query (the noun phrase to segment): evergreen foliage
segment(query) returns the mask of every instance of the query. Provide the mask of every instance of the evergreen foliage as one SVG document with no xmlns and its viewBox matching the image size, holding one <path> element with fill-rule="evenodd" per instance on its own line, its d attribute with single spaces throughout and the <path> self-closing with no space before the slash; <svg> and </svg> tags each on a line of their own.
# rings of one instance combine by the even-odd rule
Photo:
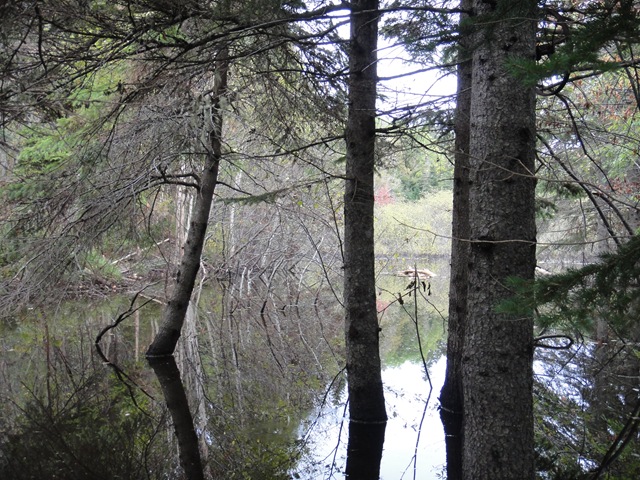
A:
<svg viewBox="0 0 640 480">
<path fill-rule="evenodd" d="M 618 56 L 608 58 L 602 55 L 604 49 L 612 47 L 637 43 L 640 39 L 640 20 L 635 2 L 630 0 L 615 2 L 547 2 L 543 9 L 544 16 L 539 33 L 536 61 L 524 59 L 511 59 L 510 64 L 512 74 L 528 85 L 542 84 L 540 89 L 557 93 L 572 79 L 571 75 L 598 74 L 628 66 L 628 62 Z"/>
<path fill-rule="evenodd" d="M 510 285 L 518 295 L 502 303 L 499 308 L 502 313 L 523 312 L 535 308 L 538 314 L 537 323 L 542 327 L 564 327 L 585 332 L 593 330 L 596 320 L 604 319 L 623 336 L 628 335 L 638 326 L 636 317 L 640 303 L 640 236 L 634 236 L 621 246 L 616 252 L 602 254 L 598 262 L 574 269 L 569 269 L 561 274 L 538 277 L 533 283 L 514 278 L 510 279 Z"/>
<path fill-rule="evenodd" d="M 251 291 L 250 272 L 270 285 L 280 269 L 323 287 L 340 273 L 341 193 L 345 110 L 345 41 L 336 30 L 344 18 L 326 16 L 327 11 L 345 6 L 327 2 L 282 1 L 208 2 L 44 0 L 0 2 L 0 159 L 6 150 L 11 160 L 0 166 L 0 306 L 2 313 L 43 297 L 58 302 L 62 282 L 92 277 L 110 284 L 123 281 L 121 258 L 131 256 L 138 269 L 141 244 L 154 248 L 162 270 L 170 271 L 170 249 L 159 249 L 160 242 L 173 242 L 178 191 L 198 191 L 197 159 L 202 155 L 215 53 L 224 45 L 231 48 L 233 64 L 230 92 L 223 106 L 226 117 L 224 159 L 205 263 L 227 280 L 239 276 Z M 593 331 L 596 322 L 606 321 L 623 338 L 638 338 L 640 240 L 634 235 L 624 244 L 619 230 L 636 231 L 638 222 L 621 225 L 638 210 L 637 174 L 639 85 L 636 56 L 640 33 L 637 1 L 557 1 L 542 2 L 537 60 L 510 59 L 510 73 L 526 85 L 539 87 L 539 183 L 538 220 L 572 223 L 561 231 L 565 240 L 593 241 L 602 223 L 621 246 L 588 266 L 528 282 L 510 279 L 515 296 L 499 306 L 500 311 L 511 314 L 538 310 L 538 326 Z M 444 253 L 448 247 L 451 167 L 447 160 L 452 126 L 450 98 L 437 105 L 421 98 L 412 105 L 393 106 L 376 129 L 389 145 L 377 145 L 376 167 L 401 202 L 376 206 L 377 253 L 389 258 Z M 517 21 L 522 1 L 498 1 L 493 16 L 471 17 L 457 27 L 458 1 L 393 0 L 384 6 L 381 33 L 408 51 L 416 70 L 451 72 L 457 61 L 459 35 L 506 15 Z M 109 431 L 105 418 L 123 413 L 122 400 L 106 396 L 113 409 L 101 410 L 86 391 L 74 415 L 58 415 L 59 437 L 32 466 L 42 478 L 55 474 L 67 446 L 94 453 L 85 425 L 104 426 L 99 440 L 116 449 L 119 433 Z M 264 470 L 246 466 L 246 476 L 264 476 L 271 465 L 281 473 L 293 458 L 288 448 L 249 444 L 245 437 L 228 455 L 238 458 L 253 450 Z M 50 440 L 45 433 L 18 426 L 6 451 L 22 463 L 39 445 Z M 558 446 L 541 439 L 539 468 L 555 478 L 580 478 L 584 471 L 577 465 L 554 469 Z M 36 424 L 47 425 L 49 413 L 35 400 L 24 411 Z M 571 419 L 571 415 L 543 419 L 542 434 Z M 265 390 L 258 376 L 242 387 L 259 395 Z M 564 400 L 555 394 L 548 411 Z M 135 431 L 123 419 L 124 435 Z M 109 464 L 108 451 L 96 461 Z M 281 304 L 298 305 L 291 297 Z M 132 461 L 123 453 L 117 462 Z"/>
</svg>

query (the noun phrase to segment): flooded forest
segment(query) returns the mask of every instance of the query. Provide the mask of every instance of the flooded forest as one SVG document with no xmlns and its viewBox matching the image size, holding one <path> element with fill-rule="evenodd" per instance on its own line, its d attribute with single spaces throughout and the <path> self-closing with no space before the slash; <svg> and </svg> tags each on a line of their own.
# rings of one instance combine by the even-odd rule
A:
<svg viewBox="0 0 640 480">
<path fill-rule="evenodd" d="M 293 1 L 29 0 L 0 3 L 0 480 L 408 479 L 419 480 L 634 480 L 640 477 L 640 162 L 640 59 L 640 9 L 635 1 L 563 1 Z"/>
</svg>

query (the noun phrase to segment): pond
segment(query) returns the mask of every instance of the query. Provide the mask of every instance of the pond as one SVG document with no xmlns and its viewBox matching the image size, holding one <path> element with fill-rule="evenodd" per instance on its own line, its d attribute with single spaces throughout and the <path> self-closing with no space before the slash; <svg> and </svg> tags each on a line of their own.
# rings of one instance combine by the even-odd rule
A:
<svg viewBox="0 0 640 480">
<path fill-rule="evenodd" d="M 310 279 L 302 292 L 297 281 L 283 277 L 266 285 L 259 281 L 210 285 L 200 292 L 199 307 L 192 310 L 176 357 L 208 478 L 337 479 L 344 477 L 348 428 L 343 367 L 343 317 L 335 292 L 320 278 Z M 156 332 L 161 306 L 147 297 L 138 297 L 129 316 L 99 342 L 108 360 L 119 367 L 117 371 L 96 354 L 94 343 L 98 333 L 131 307 L 131 296 L 116 297 L 100 302 L 68 302 L 51 311 L 31 310 L 0 327 L 0 479 L 182 479 L 172 422 L 158 381 L 144 359 L 144 351 Z M 445 449 L 437 399 L 444 375 L 444 341 L 448 278 L 446 262 L 432 262 L 439 274 L 428 288 L 410 291 L 407 280 L 391 275 L 396 266 L 381 270 L 378 295 L 384 382 L 388 416 L 381 468 L 382 480 L 444 478 Z M 578 343 L 567 350 L 537 349 L 535 392 L 540 478 L 577 478 L 600 461 L 614 434 L 621 430 L 638 404 L 639 359 L 634 345 L 613 341 L 603 344 Z M 633 446 L 620 457 L 618 478 L 636 478 L 638 438 L 627 440 Z"/>
<path fill-rule="evenodd" d="M 309 279 L 310 288 L 300 291 L 286 277 L 266 288 L 258 281 L 209 285 L 200 292 L 199 308 L 191 311 L 176 358 L 210 477 L 241 478 L 339 478 L 344 467 L 347 429 L 344 422 L 345 378 L 340 372 L 343 365 L 343 321 L 341 309 L 331 288 L 321 279 Z M 132 304 L 130 295 L 99 302 L 71 301 L 51 311 L 30 310 L 1 327 L 0 391 L 2 396 L 0 442 L 3 447 L 0 465 L 9 478 L 179 478 L 176 444 L 161 390 L 143 355 L 157 328 L 161 305 L 145 293 Z M 380 277 L 379 287 L 385 384 L 389 417 L 382 469 L 386 478 L 414 478 L 412 459 L 415 454 L 417 478 L 433 478 L 443 462 L 443 440 L 436 407 L 443 369 L 442 353 L 443 319 L 428 302 L 446 303 L 446 274 L 439 278 L 432 294 L 419 297 L 419 311 L 405 290 L 407 279 L 387 274 Z M 124 320 L 115 328 L 107 331 L 99 343 L 111 366 L 95 353 L 96 334 L 119 318 Z M 416 325 L 422 338 L 424 364 L 416 339 Z M 425 378 L 424 365 L 428 365 L 433 391 Z M 34 447 L 42 452 L 36 462 L 30 457 Z M 402 306 L 396 299 L 401 292 L 406 296 Z"/>
<path fill-rule="evenodd" d="M 426 377 L 422 364 L 407 361 L 398 366 L 383 369 L 383 379 L 389 419 L 386 427 L 385 438 L 380 474 L 380 479 L 432 479 L 443 478 L 442 474 L 445 464 L 445 451 L 444 434 L 437 407 L 437 396 L 444 381 L 446 359 L 443 355 L 429 369 L 429 381 Z M 312 479 L 343 478 L 343 471 L 346 460 L 348 421 L 345 417 L 344 401 L 346 395 L 343 390 L 339 402 L 332 406 L 323 408 L 321 412 L 315 412 L 310 420 L 314 426 L 307 436 L 312 453 L 295 469 L 299 478 Z M 301 436 L 306 436 L 303 428 Z"/>
</svg>

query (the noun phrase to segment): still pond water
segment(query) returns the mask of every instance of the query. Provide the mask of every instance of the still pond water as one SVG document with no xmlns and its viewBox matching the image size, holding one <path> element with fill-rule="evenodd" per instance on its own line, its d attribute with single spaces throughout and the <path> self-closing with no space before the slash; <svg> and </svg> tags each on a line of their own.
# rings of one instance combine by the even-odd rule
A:
<svg viewBox="0 0 640 480">
<path fill-rule="evenodd" d="M 321 282 L 301 293 L 283 279 L 277 290 L 221 285 L 219 292 L 204 291 L 185 329 L 177 359 L 209 477 L 231 479 L 343 479 L 349 423 L 345 416 L 345 378 L 341 375 L 343 316 L 334 291 Z M 152 301 L 130 315 L 100 343 L 108 359 L 123 370 L 118 375 L 97 356 L 94 344 L 97 333 L 129 309 L 131 297 L 118 297 L 99 302 L 70 302 L 52 311 L 33 310 L 0 327 L 0 478 L 20 480 L 50 479 L 81 480 L 164 480 L 181 478 L 174 432 L 156 380 L 143 355 L 157 328 L 161 306 Z M 411 479 L 432 480 L 444 478 L 445 449 L 437 399 L 444 377 L 443 347 L 448 277 L 444 274 L 432 280 L 431 287 L 408 295 L 407 280 L 390 275 L 381 277 L 378 295 L 388 420 L 380 473 L 383 480 Z M 536 416 L 541 445 L 549 450 L 549 468 L 593 468 L 637 404 L 640 359 L 632 345 L 611 342 L 603 345 L 583 344 L 568 350 L 539 350 L 536 366 Z M 637 465 L 639 439 L 633 441 L 618 464 L 622 478 Z"/>
<path fill-rule="evenodd" d="M 349 420 L 345 418 L 345 378 L 338 373 L 342 367 L 342 313 L 333 291 L 322 284 L 301 294 L 284 280 L 276 289 L 222 285 L 219 292 L 202 291 L 198 310 L 191 311 L 177 357 L 208 473 L 213 478 L 326 479 L 343 478 Z M 97 356 L 94 344 L 97 334 L 131 308 L 129 296 L 94 302 L 70 302 L 52 311 L 32 310 L 0 328 L 0 473 L 2 478 L 50 478 L 81 479 L 140 478 L 157 479 L 180 478 L 175 438 L 154 375 L 144 361 L 144 352 L 157 329 L 161 305 L 139 298 L 132 311 L 118 327 L 107 332 L 100 342 L 104 354 L 122 370 L 118 374 Z M 378 295 L 382 332 L 383 377 L 389 420 L 386 430 L 380 477 L 386 480 L 417 478 L 427 480 L 440 478 L 445 458 L 442 428 L 437 409 L 437 397 L 444 378 L 443 341 L 447 275 L 434 279 L 430 291 L 407 291 L 407 278 L 381 277 Z M 42 452 L 37 459 L 30 457 L 35 448 Z M 416 336 L 420 333 L 422 352 Z"/>
<path fill-rule="evenodd" d="M 446 358 L 442 356 L 429 370 L 430 384 L 425 375 L 423 365 L 408 361 L 399 366 L 387 368 L 383 371 L 388 416 L 380 475 L 382 480 L 405 479 L 430 479 L 445 478 L 442 474 L 445 464 L 445 448 L 444 435 L 439 415 L 437 396 L 444 381 Z M 348 420 L 343 422 L 345 411 L 343 404 L 323 409 L 319 420 L 308 437 L 314 451 L 309 459 L 297 470 L 301 478 L 320 479 L 343 478 L 342 469 L 346 463 L 347 427 Z"/>
</svg>

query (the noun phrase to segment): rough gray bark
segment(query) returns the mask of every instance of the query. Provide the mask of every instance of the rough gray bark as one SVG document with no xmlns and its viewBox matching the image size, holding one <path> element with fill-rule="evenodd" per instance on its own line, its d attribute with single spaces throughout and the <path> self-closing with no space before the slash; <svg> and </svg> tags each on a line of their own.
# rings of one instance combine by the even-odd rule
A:
<svg viewBox="0 0 640 480">
<path fill-rule="evenodd" d="M 535 59 L 536 0 L 527 0 L 490 2 L 474 0 L 476 28 L 473 57 L 470 145 L 470 201 L 469 220 L 470 232 L 468 312 L 463 351 L 464 443 L 463 467 L 465 479 L 482 480 L 528 480 L 534 478 L 532 385 L 533 325 L 532 315 L 520 316 L 498 313 L 496 309 L 502 300 L 514 296 L 506 284 L 509 277 L 534 279 L 536 230 L 534 205 L 535 91 L 521 84 L 507 71 L 506 64 L 513 57 Z"/>
<path fill-rule="evenodd" d="M 469 251 L 469 153 L 470 113 L 472 89 L 472 63 L 469 50 L 468 29 L 463 28 L 468 15 L 461 15 L 460 28 L 461 40 L 459 46 L 457 76 L 458 83 L 455 116 L 455 137 L 451 265 L 447 349 L 447 367 L 444 384 L 440 396 L 441 408 L 440 413 L 445 432 L 447 467 L 447 480 L 458 480 L 462 478 L 462 456 L 463 440 L 462 436 L 463 414 L 462 357 L 464 334 L 467 312 L 468 259 Z M 460 8 L 467 11 L 472 8 L 472 0 L 461 0 Z"/>
<path fill-rule="evenodd" d="M 378 7 L 378 0 L 357 0 L 351 4 L 351 29 L 348 121 L 346 131 L 346 162 L 344 256 L 344 289 L 346 350 L 350 417 L 352 421 L 371 422 L 383 422 L 387 419 L 382 386 L 379 350 L 379 335 L 375 296 L 374 222 L 374 160 L 376 83 L 377 79 L 376 62 Z"/>
<path fill-rule="evenodd" d="M 222 152 L 222 128 L 221 99 L 225 94 L 227 87 L 228 61 L 226 52 L 222 51 L 216 64 L 215 80 L 212 95 L 211 119 L 212 127 L 208 134 L 204 166 L 199 179 L 199 188 L 190 222 L 181 263 L 174 284 L 170 299 L 164 310 L 162 322 L 159 331 L 147 352 L 147 357 L 155 357 L 173 355 L 180 335 L 199 269 L 214 191 L 217 183 L 219 166 Z"/>
</svg>

